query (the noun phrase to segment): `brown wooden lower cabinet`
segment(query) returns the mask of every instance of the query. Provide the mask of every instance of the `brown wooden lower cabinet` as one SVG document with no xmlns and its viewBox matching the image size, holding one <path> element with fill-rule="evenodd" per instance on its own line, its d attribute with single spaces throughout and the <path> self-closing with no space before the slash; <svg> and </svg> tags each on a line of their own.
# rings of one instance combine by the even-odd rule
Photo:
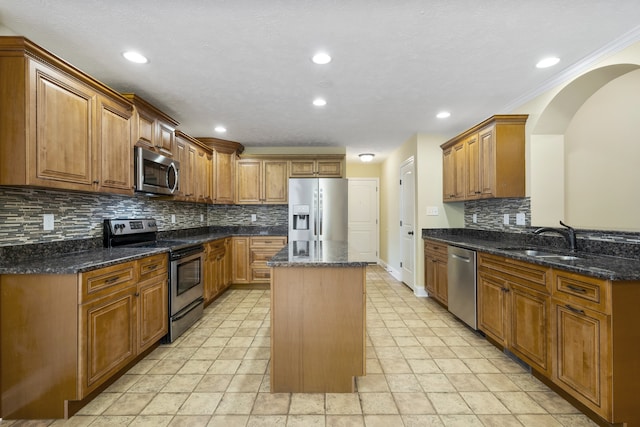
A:
<svg viewBox="0 0 640 427">
<path fill-rule="evenodd" d="M 65 418 L 70 416 L 69 403 L 83 399 L 104 384 L 167 333 L 168 321 L 167 254 L 160 254 L 79 274 L 53 275 L 0 275 L 0 340 L 1 344 L 0 367 L 2 400 L 1 417 L 5 419 L 38 419 Z"/>
<path fill-rule="evenodd" d="M 483 253 L 479 253 L 477 281 L 478 295 L 478 328 L 498 344 L 508 349 L 537 370 L 549 374 L 551 367 L 550 356 L 550 290 L 550 268 L 503 257 Z"/>
<path fill-rule="evenodd" d="M 479 252 L 478 257 L 478 327 L 496 344 L 508 349 L 530 365 L 535 374 L 566 393 L 586 413 L 600 424 L 640 426 L 640 407 L 638 401 L 640 378 L 640 327 L 640 311 L 637 306 L 640 299 L 640 281 L 610 281 Z"/>
<path fill-rule="evenodd" d="M 285 246 L 287 242 L 287 236 L 241 236 L 232 238 L 233 258 L 232 283 L 237 284 L 259 283 L 268 284 L 270 280 L 271 269 L 265 263 Z"/>
<path fill-rule="evenodd" d="M 211 302 L 226 290 L 230 283 L 231 254 L 230 247 L 231 237 L 208 242 L 205 246 L 204 279 L 204 293 L 205 305 Z"/>
<path fill-rule="evenodd" d="M 424 245 L 425 263 L 425 286 L 429 295 L 446 307 L 448 306 L 448 282 L 447 278 L 448 256 L 448 252 L 447 245 L 443 243 L 425 239 Z"/>
</svg>

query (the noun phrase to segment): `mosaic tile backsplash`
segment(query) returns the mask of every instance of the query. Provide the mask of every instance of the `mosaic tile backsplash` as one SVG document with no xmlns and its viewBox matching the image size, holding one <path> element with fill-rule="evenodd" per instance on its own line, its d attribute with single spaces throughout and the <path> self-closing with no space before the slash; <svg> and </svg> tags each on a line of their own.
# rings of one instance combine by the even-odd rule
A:
<svg viewBox="0 0 640 427">
<path fill-rule="evenodd" d="M 526 227 L 530 226 L 531 220 L 531 215 L 530 198 L 505 198 L 503 199 L 485 199 L 468 201 L 464 202 L 464 212 L 465 228 L 469 228 L 483 230 L 521 233 L 527 231 Z M 523 214 L 525 218 L 524 225 L 516 225 L 516 214 Z M 509 225 L 504 224 L 504 215 L 509 214 Z M 472 221 L 476 215 L 476 222 Z"/>
<path fill-rule="evenodd" d="M 464 210 L 465 228 L 474 230 L 529 234 L 536 228 L 531 228 L 531 215 L 530 198 L 505 198 L 501 199 L 488 199 L 468 201 L 464 202 Z M 623 232 L 579 229 L 579 237 L 586 245 L 591 243 L 597 245 L 597 242 L 640 244 L 640 233 L 634 232 Z M 516 217 L 518 213 L 524 214 L 525 225 L 516 225 Z M 507 213 L 509 217 L 509 225 L 504 224 L 504 217 Z M 562 241 L 562 237 L 555 237 L 556 240 Z M 477 222 L 472 221 L 475 213 Z"/>
<path fill-rule="evenodd" d="M 157 220 L 160 232 L 191 228 L 221 225 L 230 226 L 270 226 L 287 224 L 287 206 L 244 206 L 208 205 L 166 200 L 142 195 L 128 196 L 76 193 L 46 190 L 0 187 L 0 246 L 9 246 L 70 240 L 102 238 L 102 224 L 104 218 L 133 217 L 151 217 Z M 43 214 L 54 214 L 54 230 L 48 231 L 43 229 Z M 256 214 L 257 221 L 251 222 L 251 213 Z M 175 214 L 175 222 L 171 221 Z"/>
</svg>

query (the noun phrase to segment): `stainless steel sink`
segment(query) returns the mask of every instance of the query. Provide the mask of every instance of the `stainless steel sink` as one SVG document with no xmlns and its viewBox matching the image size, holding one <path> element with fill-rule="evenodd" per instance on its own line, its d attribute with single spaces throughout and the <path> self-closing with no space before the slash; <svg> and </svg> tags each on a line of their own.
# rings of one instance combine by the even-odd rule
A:
<svg viewBox="0 0 640 427">
<path fill-rule="evenodd" d="M 572 261 L 582 259 L 576 256 L 559 254 L 551 252 L 536 249 L 526 248 L 510 248 L 506 247 L 504 248 L 499 248 L 499 249 L 523 255 L 530 256 L 538 258 L 543 258 L 551 260 Z"/>
</svg>

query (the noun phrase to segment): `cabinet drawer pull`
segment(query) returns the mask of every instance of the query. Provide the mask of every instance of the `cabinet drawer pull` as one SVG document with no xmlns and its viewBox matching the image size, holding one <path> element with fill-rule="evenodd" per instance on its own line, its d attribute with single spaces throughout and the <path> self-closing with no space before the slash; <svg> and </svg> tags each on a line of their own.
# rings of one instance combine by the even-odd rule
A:
<svg viewBox="0 0 640 427">
<path fill-rule="evenodd" d="M 119 280 L 119 276 L 116 276 L 109 278 L 105 280 L 105 283 L 110 284 L 115 282 Z"/>
<path fill-rule="evenodd" d="M 567 285 L 567 288 L 573 291 L 580 293 L 586 293 L 587 291 L 586 289 L 572 285 Z"/>
<path fill-rule="evenodd" d="M 146 269 L 150 271 L 154 270 L 158 268 L 158 264 L 153 264 L 155 265 L 148 266 Z"/>
<path fill-rule="evenodd" d="M 568 304 L 567 304 L 564 306 L 572 312 L 577 314 L 581 314 L 583 315 L 585 314 L 584 310 L 574 308 Z"/>
</svg>

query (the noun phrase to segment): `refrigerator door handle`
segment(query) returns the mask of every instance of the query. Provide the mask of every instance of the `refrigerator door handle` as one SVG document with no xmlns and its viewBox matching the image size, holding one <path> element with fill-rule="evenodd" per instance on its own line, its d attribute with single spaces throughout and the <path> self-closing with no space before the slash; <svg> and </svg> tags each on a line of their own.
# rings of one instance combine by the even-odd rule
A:
<svg viewBox="0 0 640 427">
<path fill-rule="evenodd" d="M 318 212 L 318 190 L 314 188 L 313 207 L 313 212 L 316 213 Z M 317 236 L 317 219 L 315 213 L 314 216 L 313 220 L 314 232 L 314 236 Z"/>
<path fill-rule="evenodd" d="M 319 222 L 320 236 L 324 235 L 323 234 L 323 190 L 322 187 L 319 191 Z"/>
</svg>

